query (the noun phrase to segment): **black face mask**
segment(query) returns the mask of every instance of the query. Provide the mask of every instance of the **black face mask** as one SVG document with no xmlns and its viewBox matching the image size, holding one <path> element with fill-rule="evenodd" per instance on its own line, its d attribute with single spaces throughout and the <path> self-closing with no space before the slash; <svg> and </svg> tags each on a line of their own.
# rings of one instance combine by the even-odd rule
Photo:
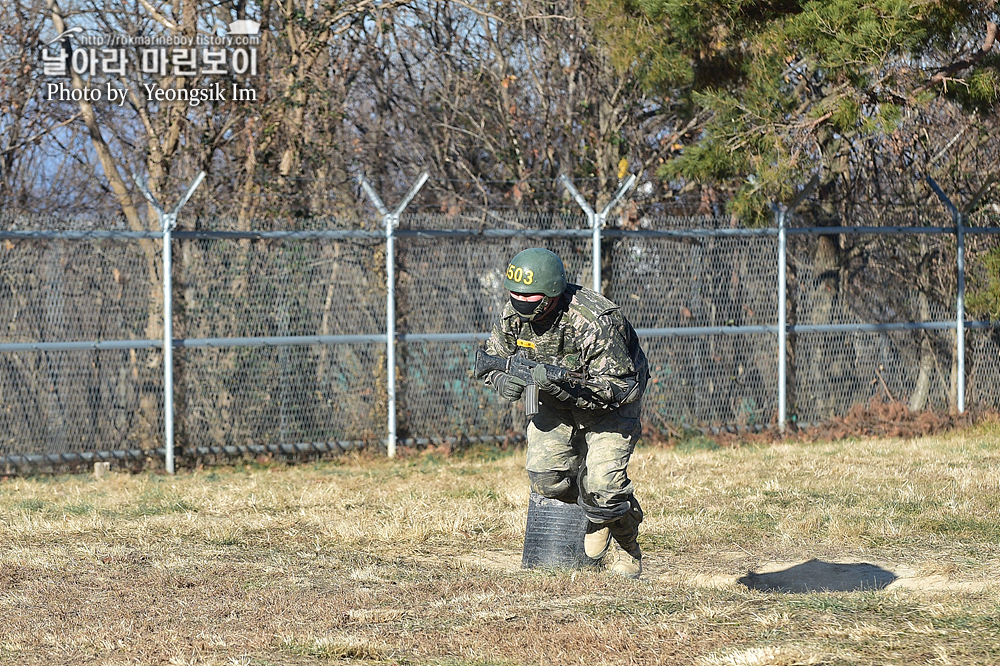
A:
<svg viewBox="0 0 1000 666">
<path fill-rule="evenodd" d="M 547 308 L 552 299 L 545 297 L 539 301 L 525 301 L 516 299 L 511 296 L 510 300 L 513 307 L 518 314 L 522 322 L 528 322 L 533 320 Z"/>
</svg>

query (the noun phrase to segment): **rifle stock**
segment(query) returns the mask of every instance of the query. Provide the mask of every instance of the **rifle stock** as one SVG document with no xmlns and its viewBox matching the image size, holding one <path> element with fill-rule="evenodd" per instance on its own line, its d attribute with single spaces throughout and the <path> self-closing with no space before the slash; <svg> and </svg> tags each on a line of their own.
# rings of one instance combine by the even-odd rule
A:
<svg viewBox="0 0 1000 666">
<path fill-rule="evenodd" d="M 483 349 L 478 349 L 476 353 L 474 372 L 475 377 L 479 379 L 484 379 L 489 372 L 496 371 L 507 372 L 507 368 L 509 363 L 508 359 L 505 359 L 488 354 Z"/>
</svg>

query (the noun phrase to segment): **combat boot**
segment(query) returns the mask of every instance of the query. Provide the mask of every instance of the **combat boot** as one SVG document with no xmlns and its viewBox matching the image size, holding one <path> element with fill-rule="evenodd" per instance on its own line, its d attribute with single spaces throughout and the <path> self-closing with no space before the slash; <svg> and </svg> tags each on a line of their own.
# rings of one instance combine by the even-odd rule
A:
<svg viewBox="0 0 1000 666">
<path fill-rule="evenodd" d="M 607 566 L 609 571 L 614 574 L 623 576 L 630 579 L 638 579 L 642 572 L 642 554 L 637 542 L 631 551 L 627 550 L 618 544 L 605 560 Z"/>
<path fill-rule="evenodd" d="M 595 560 L 599 560 L 607 553 L 611 538 L 611 531 L 609 525 L 589 522 L 584 541 L 585 552 L 588 557 Z"/>
</svg>

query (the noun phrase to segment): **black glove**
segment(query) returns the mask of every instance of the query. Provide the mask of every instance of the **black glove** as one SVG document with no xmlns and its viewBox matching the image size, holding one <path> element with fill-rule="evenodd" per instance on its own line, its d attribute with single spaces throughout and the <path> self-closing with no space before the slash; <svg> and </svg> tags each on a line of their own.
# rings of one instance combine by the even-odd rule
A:
<svg viewBox="0 0 1000 666">
<path fill-rule="evenodd" d="M 539 389 L 548 393 L 561 401 L 570 400 L 573 396 L 557 383 L 549 380 L 544 365 L 538 364 L 532 370 L 532 378 Z"/>
<path fill-rule="evenodd" d="M 522 380 L 507 373 L 499 372 L 493 377 L 492 382 L 498 393 L 501 397 L 512 402 L 519 400 L 527 383 Z"/>
</svg>

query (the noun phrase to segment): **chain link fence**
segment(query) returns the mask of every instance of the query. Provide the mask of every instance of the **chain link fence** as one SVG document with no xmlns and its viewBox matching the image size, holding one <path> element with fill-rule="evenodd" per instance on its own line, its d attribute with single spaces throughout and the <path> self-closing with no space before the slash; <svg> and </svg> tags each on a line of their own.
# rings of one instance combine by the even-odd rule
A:
<svg viewBox="0 0 1000 666">
<path fill-rule="evenodd" d="M 193 237 L 180 236 L 175 242 L 175 335 L 185 341 L 176 361 L 175 383 L 178 388 L 178 441 L 196 446 L 222 447 L 377 439 L 385 419 L 385 350 L 372 343 L 323 344 L 310 341 L 310 335 L 336 339 L 354 335 L 385 336 L 385 279 L 381 266 L 383 249 L 375 240 L 311 238 L 297 240 L 284 235 L 266 239 L 205 237 L 196 233 Z"/>
<path fill-rule="evenodd" d="M 621 307 L 640 334 L 653 376 L 644 401 L 645 424 L 664 433 L 705 426 L 757 430 L 776 425 L 779 417 L 779 263 L 787 262 L 787 410 L 790 421 L 821 422 L 877 398 L 902 402 L 915 411 L 956 409 L 958 382 L 964 381 L 969 405 L 1000 405 L 1000 340 L 989 321 L 967 322 L 965 377 L 959 378 L 956 348 L 956 233 L 945 214 L 922 211 L 877 211 L 842 226 L 816 229 L 790 216 L 786 255 L 779 252 L 778 228 L 741 229 L 729 217 L 612 219 L 599 245 L 601 290 Z M 182 455 L 337 451 L 385 441 L 388 414 L 386 232 L 351 221 L 311 221 L 301 228 L 269 221 L 250 232 L 229 220 L 195 220 L 173 234 L 174 416 L 177 447 Z M 11 469 L 24 465 L 164 455 L 162 242 L 157 233 L 128 231 L 119 219 L 66 220 L 8 215 L 0 218 L 0 463 Z M 394 231 L 395 432 L 401 442 L 416 445 L 443 438 L 491 441 L 524 433 L 523 406 L 504 402 L 471 377 L 472 362 L 506 300 L 501 281 L 508 259 L 524 248 L 543 245 L 563 257 L 570 280 L 590 287 L 595 256 L 589 220 L 583 215 L 505 213 L 470 216 L 402 215 Z M 969 219 L 966 273 L 973 289 L 993 279 L 998 219 L 985 215 Z"/>
<path fill-rule="evenodd" d="M 11 349 L 0 353 L 0 456 L 38 456 L 103 451 L 129 452 L 139 458 L 160 445 L 163 429 L 161 351 L 145 341 L 150 331 L 162 330 L 162 302 L 150 289 L 149 272 L 161 250 L 159 241 L 82 237 L 72 239 L 0 240 L 0 343 Z M 49 219 L 29 220 L 21 218 L 15 221 L 26 226 L 45 226 Z M 7 219 L 3 228 L 14 227 L 13 220 Z M 97 225 L 116 222 L 100 220 Z"/>
</svg>

